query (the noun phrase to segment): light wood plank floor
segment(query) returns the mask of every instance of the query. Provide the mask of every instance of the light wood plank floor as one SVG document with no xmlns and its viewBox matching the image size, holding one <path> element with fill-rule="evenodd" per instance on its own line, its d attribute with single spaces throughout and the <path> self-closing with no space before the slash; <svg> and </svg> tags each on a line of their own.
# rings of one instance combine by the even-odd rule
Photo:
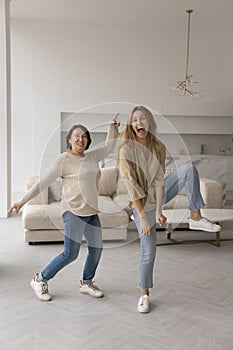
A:
<svg viewBox="0 0 233 350">
<path fill-rule="evenodd" d="M 208 243 L 195 243 L 158 246 L 155 273 L 155 286 L 151 293 L 151 312 L 145 315 L 137 313 L 136 307 L 139 294 L 138 281 L 139 245 L 135 232 L 130 232 L 127 244 L 105 243 L 101 262 L 95 281 L 105 290 L 105 297 L 101 299 L 94 299 L 78 292 L 78 282 L 81 274 L 86 251 L 86 246 L 82 247 L 79 259 L 59 273 L 49 284 L 53 300 L 47 304 L 38 300 L 29 286 L 29 282 L 35 272 L 39 271 L 57 254 L 62 250 L 62 244 L 54 244 L 29 246 L 24 242 L 20 215 L 11 219 L 0 219 L 0 281 L 1 285 L 0 306 L 0 350 L 7 350 L 58 350 L 62 349 L 75 350 L 103 349 L 120 350 L 146 349 L 161 350 L 233 350 L 233 241 L 223 241 L 220 249 Z M 208 238 L 210 233 L 183 231 L 174 233 L 174 237 L 179 239 Z M 232 221 L 224 224 L 222 238 L 233 238 Z M 158 235 L 158 242 L 165 241 L 165 233 L 160 231 Z"/>
</svg>

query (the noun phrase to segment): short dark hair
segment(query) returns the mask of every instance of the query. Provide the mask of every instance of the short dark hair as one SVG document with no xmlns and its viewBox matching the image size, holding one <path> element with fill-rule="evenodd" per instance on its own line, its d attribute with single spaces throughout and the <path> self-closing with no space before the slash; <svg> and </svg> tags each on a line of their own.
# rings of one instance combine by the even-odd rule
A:
<svg viewBox="0 0 233 350">
<path fill-rule="evenodd" d="M 88 140 L 85 150 L 87 150 L 89 147 L 92 141 L 91 138 L 90 133 L 86 127 L 80 124 L 76 124 L 78 125 L 73 125 L 69 131 L 66 137 L 66 141 L 67 149 L 70 149 L 71 145 L 70 145 L 69 141 L 73 132 L 76 128 L 78 128 L 82 129 L 85 135 L 87 136 Z"/>
</svg>

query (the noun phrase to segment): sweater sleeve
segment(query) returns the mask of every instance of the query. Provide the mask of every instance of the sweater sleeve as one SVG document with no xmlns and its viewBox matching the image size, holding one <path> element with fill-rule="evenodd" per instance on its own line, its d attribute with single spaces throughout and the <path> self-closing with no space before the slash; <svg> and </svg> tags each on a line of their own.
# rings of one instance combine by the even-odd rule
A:
<svg viewBox="0 0 233 350">
<path fill-rule="evenodd" d="M 119 169 L 120 175 L 126 186 L 129 198 L 129 201 L 133 202 L 142 198 L 146 197 L 146 195 L 143 189 L 139 184 L 137 180 L 137 176 L 132 160 L 129 159 L 130 157 L 129 153 L 126 147 L 122 146 L 120 150 L 119 155 Z"/>
<path fill-rule="evenodd" d="M 114 150 L 118 136 L 118 127 L 115 125 L 110 123 L 108 129 L 108 131 L 105 143 L 106 144 L 102 147 L 97 148 L 99 149 L 94 149 L 93 151 L 89 151 L 91 152 L 89 153 L 94 152 L 96 158 L 98 162 L 104 159 Z"/>
<path fill-rule="evenodd" d="M 21 207 L 25 204 L 30 200 L 35 197 L 42 191 L 46 188 L 59 177 L 62 175 L 62 167 L 65 153 L 62 153 L 56 160 L 46 173 L 46 174 L 39 178 L 27 192 L 19 201 L 19 203 Z"/>
<path fill-rule="evenodd" d="M 160 153 L 159 161 L 162 168 L 164 175 L 165 173 L 165 167 L 166 151 L 166 147 L 160 140 L 160 146 L 159 155 Z"/>
<path fill-rule="evenodd" d="M 163 187 L 164 185 L 164 175 L 163 164 L 161 164 L 160 159 L 159 161 L 154 153 L 153 158 L 153 164 L 157 164 L 156 165 L 154 169 L 155 170 L 153 183 L 152 183 L 154 187 Z"/>
</svg>

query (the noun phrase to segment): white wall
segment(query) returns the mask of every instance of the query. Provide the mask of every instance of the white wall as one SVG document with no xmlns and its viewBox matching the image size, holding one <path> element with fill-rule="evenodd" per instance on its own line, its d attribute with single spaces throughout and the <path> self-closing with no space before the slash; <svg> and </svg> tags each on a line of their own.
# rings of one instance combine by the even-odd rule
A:
<svg viewBox="0 0 233 350">
<path fill-rule="evenodd" d="M 61 112 L 79 111 L 97 104 L 107 103 L 101 110 L 114 114 L 116 105 L 108 102 L 123 102 L 120 112 L 127 112 L 128 103 L 146 105 L 163 114 L 178 115 L 223 115 L 228 116 L 233 114 L 233 72 L 232 68 L 233 48 L 229 44 L 232 40 L 232 33 L 206 33 L 193 32 L 191 42 L 190 71 L 198 81 L 200 73 L 202 80 L 198 88 L 206 93 L 198 99 L 178 95 L 171 89 L 184 75 L 186 38 L 184 32 L 155 32 L 139 28 L 102 28 L 91 26 L 82 26 L 77 23 L 12 21 L 12 122 L 13 126 L 12 137 L 13 142 L 12 169 L 13 173 L 12 184 L 14 192 L 23 192 L 27 176 L 39 173 L 41 157 L 45 152 L 44 165 L 48 165 L 60 150 L 59 128 Z"/>
</svg>

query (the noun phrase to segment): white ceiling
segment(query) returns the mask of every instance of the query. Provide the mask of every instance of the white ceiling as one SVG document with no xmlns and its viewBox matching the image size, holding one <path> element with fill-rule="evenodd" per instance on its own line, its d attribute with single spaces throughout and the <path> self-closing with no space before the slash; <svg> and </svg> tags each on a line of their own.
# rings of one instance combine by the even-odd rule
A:
<svg viewBox="0 0 233 350">
<path fill-rule="evenodd" d="M 186 9 L 193 9 L 194 13 L 191 16 L 191 25 L 193 30 L 218 31 L 233 31 L 233 0 L 11 0 L 11 18 L 15 19 L 38 20 L 49 20 L 88 23 L 96 25 L 109 26 L 126 26 L 148 28 L 146 27 L 169 29 L 183 29 L 187 22 L 187 18 Z"/>
</svg>

